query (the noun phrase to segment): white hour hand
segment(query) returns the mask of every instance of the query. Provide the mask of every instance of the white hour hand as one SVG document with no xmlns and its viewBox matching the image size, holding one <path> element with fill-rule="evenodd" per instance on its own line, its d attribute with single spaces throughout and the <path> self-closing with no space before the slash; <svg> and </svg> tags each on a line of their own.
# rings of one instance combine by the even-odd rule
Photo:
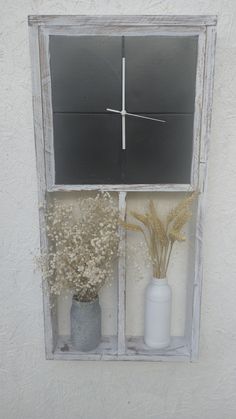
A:
<svg viewBox="0 0 236 419">
<path fill-rule="evenodd" d="M 121 114 L 121 111 L 108 108 L 106 108 L 107 111 Z"/>
</svg>

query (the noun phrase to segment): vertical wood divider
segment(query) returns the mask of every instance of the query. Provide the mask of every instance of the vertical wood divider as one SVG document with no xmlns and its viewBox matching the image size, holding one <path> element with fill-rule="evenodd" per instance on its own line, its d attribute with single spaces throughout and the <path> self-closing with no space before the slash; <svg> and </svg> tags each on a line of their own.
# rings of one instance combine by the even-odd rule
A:
<svg viewBox="0 0 236 419">
<path fill-rule="evenodd" d="M 125 313 L 126 309 L 125 307 L 126 303 L 125 298 L 126 297 L 125 293 L 126 271 L 126 233 L 125 229 L 121 226 L 119 226 L 119 235 L 120 239 L 119 248 L 118 274 L 118 314 L 117 318 L 118 342 L 118 354 L 124 354 L 126 350 L 126 346 L 125 337 L 126 336 L 125 329 L 126 316 Z M 126 218 L 126 202 L 127 192 L 119 192 L 119 207 L 120 217 L 124 222 Z"/>
</svg>

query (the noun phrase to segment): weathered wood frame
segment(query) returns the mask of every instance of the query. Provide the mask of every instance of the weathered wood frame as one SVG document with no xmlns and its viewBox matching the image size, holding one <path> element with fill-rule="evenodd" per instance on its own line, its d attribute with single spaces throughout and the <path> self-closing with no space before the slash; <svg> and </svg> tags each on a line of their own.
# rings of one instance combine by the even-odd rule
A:
<svg viewBox="0 0 236 419">
<path fill-rule="evenodd" d="M 45 233 L 45 226 L 44 203 L 46 199 L 46 194 L 55 191 L 66 191 L 99 190 L 116 191 L 119 195 L 119 208 L 124 219 L 126 215 L 126 196 L 129 191 L 145 192 L 143 191 L 187 192 L 197 188 L 200 193 L 197 205 L 194 275 L 192 279 L 192 285 L 189 289 L 185 337 L 173 337 L 171 345 L 167 350 L 150 350 L 145 347 L 141 338 L 126 337 L 125 330 L 125 232 L 120 228 L 120 256 L 118 266 L 118 312 L 117 339 L 113 337 L 105 337 L 98 350 L 93 353 L 83 353 L 75 352 L 70 346 L 69 338 L 57 336 L 57 327 L 56 310 L 51 308 L 51 303 L 46 290 L 44 294 L 44 310 L 46 355 L 47 359 L 90 360 L 139 360 L 152 361 L 175 360 L 196 360 L 198 356 L 200 327 L 201 292 L 203 270 L 203 260 L 202 256 L 203 236 L 204 208 L 207 172 L 207 166 L 211 119 L 216 31 L 217 18 L 213 16 L 29 16 L 30 42 L 32 69 L 34 124 L 38 178 L 39 200 L 40 233 L 42 250 L 48 249 Z M 159 185 L 55 185 L 51 91 L 48 42 L 50 34 L 77 35 L 104 35 L 153 34 L 183 36 L 198 35 L 198 62 L 197 69 L 192 169 L 190 184 L 182 185 L 175 184 Z"/>
</svg>

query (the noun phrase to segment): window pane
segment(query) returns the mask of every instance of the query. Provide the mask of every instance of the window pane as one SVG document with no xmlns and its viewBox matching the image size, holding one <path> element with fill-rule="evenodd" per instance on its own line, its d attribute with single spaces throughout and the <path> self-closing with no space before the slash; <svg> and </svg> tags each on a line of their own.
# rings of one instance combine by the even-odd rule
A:
<svg viewBox="0 0 236 419">
<path fill-rule="evenodd" d="M 56 184 L 96 184 L 103 183 L 105 184 L 120 183 L 121 153 L 121 119 L 119 115 L 98 115 L 62 114 L 54 114 L 54 137 Z"/>
<path fill-rule="evenodd" d="M 50 64 L 52 83 L 52 99 L 54 112 L 105 112 L 107 107 L 121 109 L 121 37 L 114 37 L 92 36 L 88 37 L 74 36 L 50 36 Z"/>
<path fill-rule="evenodd" d="M 149 184 L 156 183 L 189 183 L 190 181 L 192 154 L 192 143 L 193 117 L 190 115 L 170 115 L 162 114 L 160 118 L 166 120 L 165 125 L 154 121 L 140 119 L 132 117 L 128 118 L 126 123 L 127 129 L 126 171 L 126 183 L 145 183 Z M 161 115 L 149 114 L 152 117 L 158 117 Z"/>
<path fill-rule="evenodd" d="M 195 86 L 197 55 L 197 37 L 178 37 L 145 36 L 141 37 L 125 37 L 125 44 L 126 66 L 126 90 L 127 94 L 126 98 L 127 110 L 131 112 L 170 113 L 192 113 L 194 110 Z"/>
</svg>

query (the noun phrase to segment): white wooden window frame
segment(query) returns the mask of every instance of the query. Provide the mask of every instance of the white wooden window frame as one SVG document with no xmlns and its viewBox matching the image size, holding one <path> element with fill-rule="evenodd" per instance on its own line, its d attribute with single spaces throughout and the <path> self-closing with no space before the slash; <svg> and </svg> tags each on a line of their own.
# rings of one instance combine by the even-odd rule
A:
<svg viewBox="0 0 236 419">
<path fill-rule="evenodd" d="M 44 203 L 48 193 L 58 191 L 80 191 L 99 190 L 116 191 L 119 196 L 119 208 L 124 220 L 126 215 L 126 197 L 128 192 L 162 191 L 169 192 L 187 192 L 198 189 L 200 193 L 197 205 L 196 232 L 194 272 L 191 285 L 188 292 L 187 301 L 185 336 L 172 337 L 171 347 L 166 350 L 151 350 L 146 348 L 141 337 L 126 337 L 125 328 L 125 267 L 126 263 L 125 250 L 126 236 L 124 230 L 120 228 L 120 255 L 118 265 L 118 287 L 117 338 L 112 336 L 104 338 L 102 343 L 94 353 L 83 353 L 74 351 L 70 344 L 69 337 L 60 337 L 57 333 L 57 318 L 55 304 L 53 309 L 48 293 L 44 291 L 45 342 L 47 359 L 106 360 L 139 360 L 152 361 L 175 360 L 194 360 L 198 359 L 199 345 L 201 295 L 203 268 L 202 248 L 203 240 L 204 205 L 205 199 L 209 142 L 211 121 L 216 31 L 217 16 L 106 16 L 29 16 L 30 45 L 32 68 L 32 82 L 35 138 L 39 196 L 39 206 L 41 250 L 47 249 L 47 241 L 45 233 L 45 224 Z M 196 83 L 191 180 L 190 184 L 120 185 L 55 185 L 53 137 L 53 129 L 50 68 L 49 63 L 49 35 L 60 35 L 110 35 L 114 36 L 135 35 L 198 36 L 198 51 Z"/>
</svg>

